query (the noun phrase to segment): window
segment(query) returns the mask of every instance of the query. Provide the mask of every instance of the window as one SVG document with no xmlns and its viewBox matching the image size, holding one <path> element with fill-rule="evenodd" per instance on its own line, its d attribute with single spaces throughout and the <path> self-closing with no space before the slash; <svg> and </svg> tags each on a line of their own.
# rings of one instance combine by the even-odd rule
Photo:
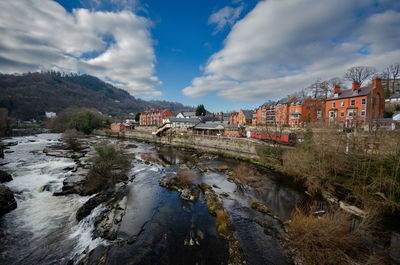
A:
<svg viewBox="0 0 400 265">
<path fill-rule="evenodd" d="M 335 117 L 335 112 L 331 111 L 330 113 L 330 117 L 333 118 Z"/>
<path fill-rule="evenodd" d="M 341 107 L 344 107 L 344 101 L 341 101 Z"/>
<path fill-rule="evenodd" d="M 321 118 L 322 114 L 321 116 L 322 112 L 321 109 L 318 109 L 317 112 L 317 118 Z"/>
<path fill-rule="evenodd" d="M 335 108 L 335 102 L 332 102 L 332 108 Z"/>
<path fill-rule="evenodd" d="M 365 116 L 365 110 L 361 110 L 361 116 Z"/>
<path fill-rule="evenodd" d="M 351 106 L 354 106 L 355 104 L 355 100 L 351 100 Z"/>
<path fill-rule="evenodd" d="M 362 100 L 362 105 L 365 105 L 366 103 L 366 99 L 364 97 Z"/>
<path fill-rule="evenodd" d="M 340 116 L 340 117 L 344 117 L 344 111 L 341 111 Z"/>
</svg>

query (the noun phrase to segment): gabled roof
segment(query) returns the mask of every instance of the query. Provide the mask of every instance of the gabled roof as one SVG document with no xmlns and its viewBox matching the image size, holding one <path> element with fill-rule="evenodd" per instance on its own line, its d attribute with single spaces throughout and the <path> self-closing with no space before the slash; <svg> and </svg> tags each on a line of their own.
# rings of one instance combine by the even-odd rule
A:
<svg viewBox="0 0 400 265">
<path fill-rule="evenodd" d="M 254 111 L 250 110 L 242 110 L 243 114 L 245 117 L 245 119 L 252 119 L 253 117 L 253 115 Z"/>
<path fill-rule="evenodd" d="M 278 105 L 284 105 L 290 103 L 292 99 L 296 97 L 291 96 L 287 96 L 287 97 L 281 99 L 275 104 Z"/>
<path fill-rule="evenodd" d="M 277 104 L 274 102 L 269 101 L 267 102 L 266 102 L 260 106 L 259 107 L 258 109 L 267 109 L 275 106 Z"/>
<path fill-rule="evenodd" d="M 295 97 L 297 98 L 290 103 L 292 105 L 294 105 L 301 104 L 306 101 L 309 97 L 305 96 L 301 96 L 303 97 Z"/>
<path fill-rule="evenodd" d="M 196 112 L 182 112 L 182 114 L 186 117 L 191 117 L 196 116 Z"/>
<path fill-rule="evenodd" d="M 373 86 L 369 86 L 367 87 L 362 87 L 358 90 L 354 90 L 354 92 L 352 89 L 342 90 L 339 92 L 337 97 L 334 96 L 336 95 L 333 95 L 327 98 L 327 101 L 332 100 L 347 98 L 363 96 L 369 95 L 373 90 L 374 88 Z"/>
</svg>

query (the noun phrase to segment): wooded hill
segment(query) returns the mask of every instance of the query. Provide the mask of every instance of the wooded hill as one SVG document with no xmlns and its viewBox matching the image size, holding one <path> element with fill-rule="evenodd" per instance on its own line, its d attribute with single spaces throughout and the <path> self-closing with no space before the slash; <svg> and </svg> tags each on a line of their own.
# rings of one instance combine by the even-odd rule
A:
<svg viewBox="0 0 400 265">
<path fill-rule="evenodd" d="M 0 108 L 7 108 L 9 112 L 9 116 L 24 120 L 33 119 L 31 118 L 39 119 L 43 117 L 45 112 L 54 112 L 58 113 L 67 108 L 73 106 L 80 107 L 95 108 L 105 114 L 116 116 L 128 115 L 130 113 L 140 112 L 148 108 L 167 108 L 174 112 L 190 109 L 192 109 L 177 102 L 159 101 L 146 101 L 132 96 L 127 92 L 101 80 L 93 76 L 87 75 L 78 75 L 74 74 L 64 75 L 58 72 L 52 72 L 48 73 L 29 73 L 18 75 L 0 74 Z"/>
</svg>

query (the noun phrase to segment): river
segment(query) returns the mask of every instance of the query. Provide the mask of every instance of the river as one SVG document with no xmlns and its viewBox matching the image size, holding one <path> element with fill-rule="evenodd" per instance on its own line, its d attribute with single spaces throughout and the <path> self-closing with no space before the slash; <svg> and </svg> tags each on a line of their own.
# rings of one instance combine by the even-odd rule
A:
<svg viewBox="0 0 400 265">
<path fill-rule="evenodd" d="M 281 230 L 280 220 L 287 220 L 293 208 L 302 198 L 302 194 L 278 175 L 250 164 L 240 164 L 247 172 L 251 172 L 262 178 L 262 187 L 236 184 L 228 181 L 227 174 L 218 170 L 219 166 L 226 165 L 230 168 L 238 167 L 239 161 L 163 146 L 156 146 L 136 141 L 114 140 L 109 141 L 135 145 L 126 147 L 126 152 L 134 154 L 130 174 L 134 176 L 133 181 L 126 183 L 128 190 L 126 212 L 121 221 L 116 241 L 93 237 L 94 220 L 101 211 L 102 204 L 93 210 L 91 214 L 78 223 L 75 218 L 76 211 L 91 197 L 77 195 L 53 196 L 53 192 L 61 188 L 63 180 L 70 175 L 75 164 L 73 159 L 60 157 L 48 156 L 41 151 L 45 148 L 60 143 L 60 134 L 42 134 L 34 136 L 12 138 L 7 141 L 18 141 L 18 145 L 11 147 L 4 160 L 0 160 L 1 165 L 0 169 L 12 172 L 13 180 L 5 184 L 14 192 L 18 205 L 17 209 L 0 218 L 0 262 L 6 264 L 74 264 L 87 254 L 91 252 L 89 262 L 95 264 L 100 258 L 107 264 L 228 264 L 229 254 L 228 243 L 217 235 L 215 217 L 208 213 L 206 201 L 201 199 L 190 202 L 181 200 L 178 192 L 169 190 L 158 185 L 158 181 L 165 175 L 172 176 L 183 168 L 207 168 L 196 181 L 214 185 L 214 190 L 219 194 L 224 194 L 223 205 L 235 227 L 235 235 L 240 244 L 248 264 L 286 264 L 277 235 Z M 271 209 L 271 214 L 265 215 L 250 208 L 250 201 L 254 198 Z M 149 153 L 163 162 L 145 163 L 141 157 L 141 153 Z M 258 224 L 259 219 L 268 225 L 263 227 Z"/>
</svg>

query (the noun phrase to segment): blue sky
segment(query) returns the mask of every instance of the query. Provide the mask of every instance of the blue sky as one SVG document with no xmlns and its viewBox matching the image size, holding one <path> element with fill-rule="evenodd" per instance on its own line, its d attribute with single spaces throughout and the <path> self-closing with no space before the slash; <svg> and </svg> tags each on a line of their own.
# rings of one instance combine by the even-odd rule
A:
<svg viewBox="0 0 400 265">
<path fill-rule="evenodd" d="M 146 99 L 163 99 L 191 105 L 205 104 L 206 108 L 212 111 L 224 111 L 243 108 L 254 108 L 269 100 L 274 100 L 305 88 L 316 80 L 341 77 L 350 66 L 367 65 L 382 70 L 388 65 L 400 61 L 400 1 L 394 0 L 259 0 L 204 0 L 200 1 L 152 0 L 147 1 L 135 0 L 79 0 L 73 1 L 59 0 L 0 1 L 0 72 L 13 73 L 48 69 L 91 74 L 129 91 L 132 95 Z"/>
</svg>

